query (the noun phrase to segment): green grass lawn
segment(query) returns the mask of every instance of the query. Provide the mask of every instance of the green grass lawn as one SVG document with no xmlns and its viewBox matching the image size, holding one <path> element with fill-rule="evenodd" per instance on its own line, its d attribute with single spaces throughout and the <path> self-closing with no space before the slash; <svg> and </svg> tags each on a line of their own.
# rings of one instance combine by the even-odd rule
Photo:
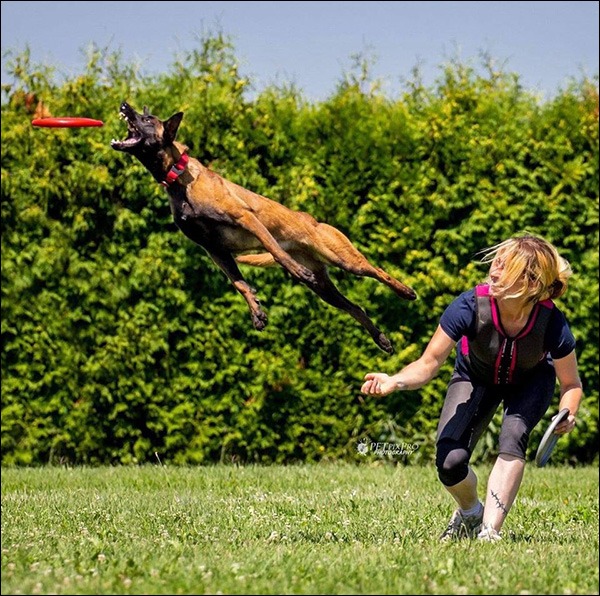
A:
<svg viewBox="0 0 600 596">
<path fill-rule="evenodd" d="M 598 594 L 598 468 L 527 467 L 521 491 L 504 527 L 504 540 L 498 543 L 461 542 L 441 545 L 437 540 L 454 507 L 449 495 L 443 490 L 432 467 L 332 464 L 281 467 L 225 466 L 186 468 L 159 467 L 2 469 L 2 594 Z M 480 486 L 484 488 L 489 468 L 479 467 Z"/>
</svg>

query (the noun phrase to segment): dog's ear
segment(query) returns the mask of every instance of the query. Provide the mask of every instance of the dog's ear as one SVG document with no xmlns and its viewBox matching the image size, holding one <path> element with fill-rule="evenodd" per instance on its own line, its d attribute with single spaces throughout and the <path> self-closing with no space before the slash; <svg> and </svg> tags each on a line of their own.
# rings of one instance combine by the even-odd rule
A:
<svg viewBox="0 0 600 596">
<path fill-rule="evenodd" d="M 172 116 L 167 120 L 163 123 L 164 127 L 164 140 L 166 144 L 172 143 L 175 140 L 178 129 L 184 114 L 182 112 L 178 112 Z"/>
</svg>

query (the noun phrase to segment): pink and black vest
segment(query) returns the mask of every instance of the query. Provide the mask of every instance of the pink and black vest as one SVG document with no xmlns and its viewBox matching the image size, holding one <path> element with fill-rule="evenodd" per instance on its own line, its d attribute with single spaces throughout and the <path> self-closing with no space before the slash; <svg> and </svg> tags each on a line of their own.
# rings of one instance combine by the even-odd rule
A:
<svg viewBox="0 0 600 596">
<path fill-rule="evenodd" d="M 547 354 L 544 348 L 544 338 L 554 304 L 551 300 L 540 301 L 535 305 L 523 330 L 515 337 L 508 337 L 502 327 L 496 301 L 489 293 L 488 284 L 475 287 L 476 311 L 476 325 L 474 339 L 468 339 L 465 335 L 461 341 L 461 350 L 474 376 L 484 382 L 499 385 L 518 383 L 521 376 L 545 359 Z"/>
</svg>

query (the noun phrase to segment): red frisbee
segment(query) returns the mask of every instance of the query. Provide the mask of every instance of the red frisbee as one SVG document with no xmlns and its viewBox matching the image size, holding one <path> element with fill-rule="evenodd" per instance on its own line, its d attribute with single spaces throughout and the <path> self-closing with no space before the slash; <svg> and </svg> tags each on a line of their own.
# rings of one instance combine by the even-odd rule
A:
<svg viewBox="0 0 600 596">
<path fill-rule="evenodd" d="M 46 118 L 33 119 L 32 125 L 39 127 L 63 128 L 86 127 L 99 127 L 103 126 L 103 121 L 84 117 L 50 117 Z"/>
</svg>

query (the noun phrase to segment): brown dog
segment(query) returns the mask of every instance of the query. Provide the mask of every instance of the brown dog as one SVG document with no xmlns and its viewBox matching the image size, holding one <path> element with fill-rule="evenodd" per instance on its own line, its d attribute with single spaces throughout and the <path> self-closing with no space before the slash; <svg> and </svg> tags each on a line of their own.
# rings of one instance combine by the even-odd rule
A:
<svg viewBox="0 0 600 596">
<path fill-rule="evenodd" d="M 392 345 L 361 308 L 342 295 L 328 276 L 327 265 L 334 265 L 355 275 L 372 277 L 387 285 L 402 298 L 413 300 L 416 296 L 413 290 L 390 276 L 380 268 L 372 266 L 341 232 L 328 224 L 318 222 L 310 214 L 291 210 L 281 204 L 255 193 L 221 177 L 187 155 L 187 147 L 174 140 L 184 113 L 180 112 L 163 121 L 149 113 L 147 107 L 141 115 L 125 102 L 120 106 L 120 115 L 128 124 L 128 136 L 123 141 L 111 141 L 112 148 L 134 155 L 168 191 L 171 209 L 176 223 L 185 235 L 204 248 L 248 303 L 254 327 L 261 331 L 268 321 L 253 290 L 245 281 L 236 262 L 257 266 L 280 265 L 329 304 L 350 314 L 368 331 L 375 342 L 383 351 L 393 353 Z"/>
</svg>

